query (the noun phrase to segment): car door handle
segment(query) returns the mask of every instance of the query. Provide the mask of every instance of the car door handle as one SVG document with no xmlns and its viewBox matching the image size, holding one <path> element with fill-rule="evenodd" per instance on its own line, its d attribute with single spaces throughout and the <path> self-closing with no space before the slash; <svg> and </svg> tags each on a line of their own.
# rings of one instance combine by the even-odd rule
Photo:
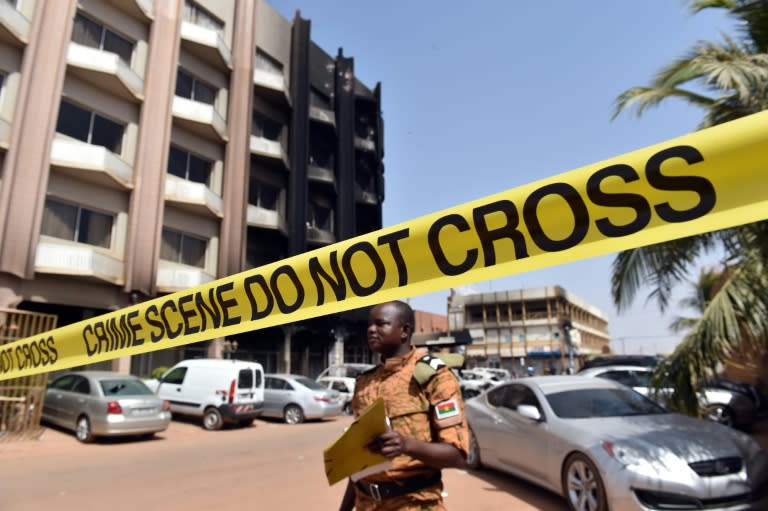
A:
<svg viewBox="0 0 768 511">
<path fill-rule="evenodd" d="M 181 388 L 177 388 L 176 390 L 177 392 L 181 392 Z"/>
</svg>

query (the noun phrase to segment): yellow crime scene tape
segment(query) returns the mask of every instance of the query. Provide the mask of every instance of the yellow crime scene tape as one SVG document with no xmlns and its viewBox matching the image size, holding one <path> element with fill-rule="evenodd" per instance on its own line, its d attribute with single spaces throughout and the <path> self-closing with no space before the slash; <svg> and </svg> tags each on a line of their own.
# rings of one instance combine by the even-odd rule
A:
<svg viewBox="0 0 768 511">
<path fill-rule="evenodd" d="M 0 347 L 0 380 L 56 370 L 174 347 L 371 305 L 388 300 L 435 291 L 752 222 L 768 218 L 768 112 L 763 112 L 612 158 L 290 258 L 63 327 Z"/>
</svg>

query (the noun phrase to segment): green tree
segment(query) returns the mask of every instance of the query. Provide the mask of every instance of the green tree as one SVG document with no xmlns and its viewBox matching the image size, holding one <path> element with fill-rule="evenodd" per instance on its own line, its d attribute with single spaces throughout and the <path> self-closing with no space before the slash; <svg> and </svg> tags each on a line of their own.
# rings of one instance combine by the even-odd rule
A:
<svg viewBox="0 0 768 511">
<path fill-rule="evenodd" d="M 696 389 L 721 360 L 735 354 L 765 349 L 768 336 L 768 222 L 761 222 L 621 252 L 612 263 L 612 297 L 620 311 L 631 304 L 642 285 L 650 285 L 649 299 L 655 299 L 662 311 L 667 309 L 673 287 L 683 281 L 702 255 L 717 248 L 724 254 L 723 269 L 717 292 L 701 304 L 701 317 L 679 323 L 690 329 L 681 343 L 659 368 L 654 377 L 654 386 L 676 388 L 669 405 L 687 414 L 699 414 Z M 723 35 L 723 42 L 700 42 L 683 56 L 660 70 L 649 86 L 631 88 L 618 96 L 614 116 L 626 110 L 634 110 L 638 115 L 670 98 L 678 98 L 703 109 L 704 115 L 699 127 L 704 128 L 768 109 L 768 0 L 689 0 L 691 10 L 694 14 L 706 9 L 723 9 L 737 20 L 737 36 Z"/>
<path fill-rule="evenodd" d="M 697 316 L 693 317 L 676 316 L 668 327 L 673 331 L 677 333 L 689 330 L 694 327 L 701 317 L 707 306 L 718 290 L 721 282 L 724 276 L 721 272 L 713 268 L 702 268 L 696 281 L 690 280 L 690 294 L 678 301 L 677 306 L 682 309 L 690 309 L 696 312 Z"/>
</svg>

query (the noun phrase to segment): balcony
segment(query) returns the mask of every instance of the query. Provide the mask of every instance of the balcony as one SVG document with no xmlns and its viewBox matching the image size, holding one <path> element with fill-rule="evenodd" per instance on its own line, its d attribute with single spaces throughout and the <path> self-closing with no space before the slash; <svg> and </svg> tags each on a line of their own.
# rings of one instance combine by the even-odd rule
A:
<svg viewBox="0 0 768 511">
<path fill-rule="evenodd" d="M 172 292 L 198 286 L 213 281 L 215 277 L 201 268 L 175 263 L 160 259 L 158 263 L 157 283 L 158 291 L 163 292 Z"/>
<path fill-rule="evenodd" d="M 216 194 L 203 183 L 199 183 L 186 180 L 173 175 L 166 176 L 165 191 L 165 200 L 176 203 L 179 208 L 199 215 L 208 216 L 222 217 L 222 198 Z"/>
<path fill-rule="evenodd" d="M 249 204 L 247 208 L 247 225 L 249 226 L 275 230 L 279 230 L 283 232 L 287 232 L 287 230 L 284 216 L 279 211 L 271 210 Z"/>
<path fill-rule="evenodd" d="M 207 28 L 189 22 L 183 21 L 181 27 L 181 37 L 182 45 L 185 49 L 205 62 L 220 69 L 232 70 L 232 55 L 230 49 L 218 31 Z"/>
<path fill-rule="evenodd" d="M 257 155 L 273 160 L 276 160 L 281 162 L 285 168 L 289 168 L 288 157 L 282 144 L 280 141 L 275 141 L 252 135 L 250 138 L 250 152 Z"/>
<path fill-rule="evenodd" d="M 354 136 L 354 148 L 365 151 L 375 152 L 376 148 L 375 141 L 370 139 L 360 138 L 362 137 Z"/>
<path fill-rule="evenodd" d="M 101 248 L 83 244 L 79 244 L 46 236 L 41 236 L 37 249 L 35 261 L 35 272 L 78 276 L 119 285 L 123 283 L 123 262 L 115 258 L 105 254 Z"/>
<path fill-rule="evenodd" d="M 172 108 L 173 114 L 176 119 L 179 126 L 201 136 L 216 142 L 227 141 L 226 128 L 226 123 L 214 108 L 213 105 L 194 101 L 174 95 Z"/>
<path fill-rule="evenodd" d="M 308 172 L 308 177 L 311 181 L 315 182 L 328 184 L 335 185 L 335 173 L 333 169 L 329 169 L 313 165 L 309 165 L 307 170 Z"/>
<path fill-rule="evenodd" d="M 336 241 L 335 235 L 332 232 L 321 229 L 308 224 L 307 227 L 307 241 L 311 243 L 325 245 L 335 243 Z"/>
<path fill-rule="evenodd" d="M 253 78 L 254 85 L 259 89 L 260 95 L 271 101 L 281 104 L 289 105 L 290 103 L 288 88 L 283 74 L 279 74 L 256 68 L 254 69 Z"/>
<path fill-rule="evenodd" d="M 333 111 L 318 107 L 314 106 L 310 106 L 309 110 L 309 114 L 310 118 L 319 122 L 325 123 L 335 127 L 335 114 Z"/>
<path fill-rule="evenodd" d="M 0 118 L 0 148 L 6 150 L 9 148 L 11 127 L 9 122 L 7 120 Z"/>
<path fill-rule="evenodd" d="M 70 42 L 67 53 L 67 63 L 71 68 L 72 74 L 101 89 L 133 102 L 140 102 L 143 98 L 143 81 L 117 54 L 93 48 Z"/>
<path fill-rule="evenodd" d="M 53 140 L 51 152 L 51 165 L 60 171 L 74 177 L 79 180 L 94 183 L 98 185 L 123 190 L 133 188 L 133 171 L 131 166 L 115 154 L 103 147 L 89 144 L 57 134 Z"/>
<path fill-rule="evenodd" d="M 14 6 L 5 1 L 0 1 L 0 41 L 15 47 L 24 47 L 28 42 L 30 23 Z"/>
<path fill-rule="evenodd" d="M 119 9 L 134 18 L 143 21 L 149 21 L 153 19 L 153 0 L 107 0 L 111 5 Z"/>
<path fill-rule="evenodd" d="M 361 203 L 367 204 L 374 205 L 378 204 L 378 198 L 376 193 L 371 191 L 366 190 L 359 186 L 355 186 L 355 198 L 356 202 Z"/>
</svg>

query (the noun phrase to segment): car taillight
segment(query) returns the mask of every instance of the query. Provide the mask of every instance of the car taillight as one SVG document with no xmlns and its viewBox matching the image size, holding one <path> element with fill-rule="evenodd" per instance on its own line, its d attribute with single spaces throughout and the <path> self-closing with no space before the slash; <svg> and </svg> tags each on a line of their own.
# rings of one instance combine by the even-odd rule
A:
<svg viewBox="0 0 768 511">
<path fill-rule="evenodd" d="M 328 403 L 331 403 L 331 399 L 325 396 L 319 395 L 315 395 L 314 398 L 317 401 Z"/>
<path fill-rule="evenodd" d="M 236 380 L 232 379 L 229 390 L 228 401 L 231 405 L 234 401 L 236 384 Z"/>
<path fill-rule="evenodd" d="M 171 410 L 170 403 L 168 400 L 164 400 L 163 403 L 162 407 L 163 411 L 169 411 Z"/>
<path fill-rule="evenodd" d="M 107 413 L 110 414 L 121 414 L 123 413 L 121 405 L 116 401 L 111 401 L 107 403 Z"/>
</svg>

